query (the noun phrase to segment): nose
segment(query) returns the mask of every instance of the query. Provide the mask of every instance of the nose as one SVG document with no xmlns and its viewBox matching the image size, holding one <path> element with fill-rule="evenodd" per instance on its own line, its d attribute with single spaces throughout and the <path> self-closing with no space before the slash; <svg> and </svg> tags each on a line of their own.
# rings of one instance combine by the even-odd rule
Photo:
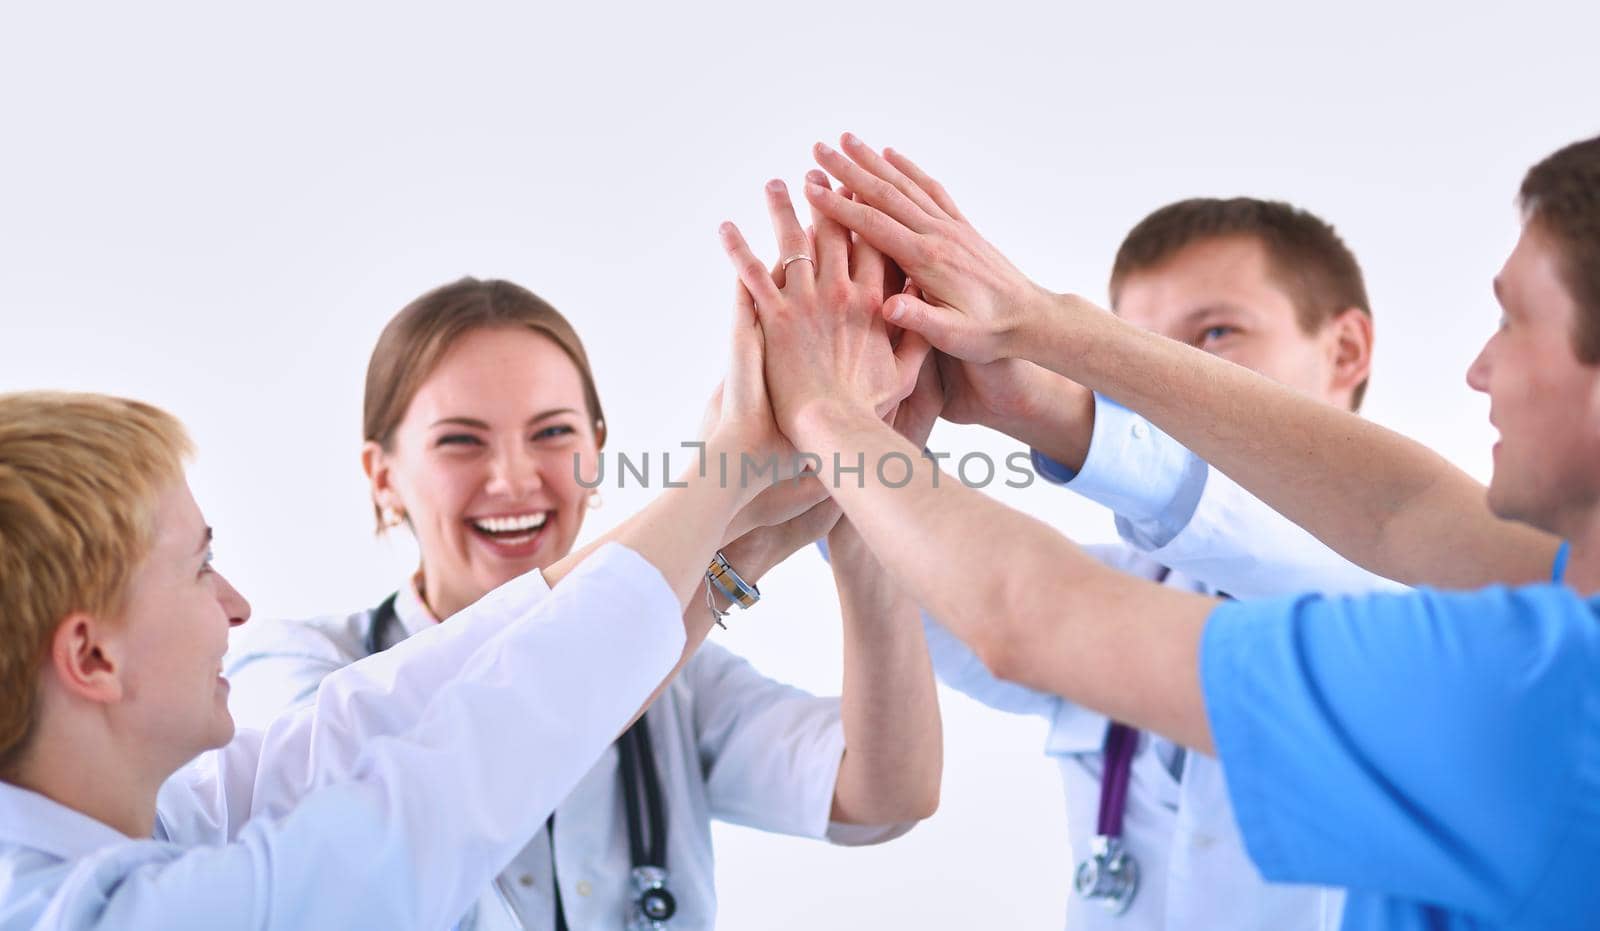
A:
<svg viewBox="0 0 1600 931">
<path fill-rule="evenodd" d="M 250 618 L 252 611 L 250 603 L 225 579 L 219 573 L 216 577 L 219 585 L 218 600 L 227 615 L 231 627 L 235 627 L 243 624 Z"/>
<path fill-rule="evenodd" d="M 542 485 L 537 459 L 519 448 L 503 448 L 494 456 L 490 479 L 485 490 L 492 495 L 514 499 L 523 498 L 540 489 Z"/>
<path fill-rule="evenodd" d="M 1471 389 L 1483 393 L 1488 393 L 1489 387 L 1490 363 L 1489 359 L 1494 340 L 1492 336 L 1471 364 L 1466 373 L 1466 381 Z"/>
</svg>

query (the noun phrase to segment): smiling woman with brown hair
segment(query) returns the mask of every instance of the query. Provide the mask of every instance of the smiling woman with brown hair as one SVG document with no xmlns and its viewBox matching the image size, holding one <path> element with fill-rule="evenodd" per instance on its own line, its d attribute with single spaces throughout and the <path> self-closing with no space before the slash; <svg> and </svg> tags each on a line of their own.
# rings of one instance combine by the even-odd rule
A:
<svg viewBox="0 0 1600 931">
<path fill-rule="evenodd" d="M 769 831 L 856 845 L 897 837 L 936 808 L 941 768 L 940 728 L 933 680 L 915 608 L 883 583 L 869 559 L 839 570 L 847 654 L 842 697 L 818 697 L 766 678 L 729 650 L 707 643 L 690 659 L 647 714 L 606 753 L 504 871 L 465 922 L 469 927 L 615 927 L 620 920 L 661 921 L 670 928 L 711 928 L 716 915 L 710 823 L 715 818 Z M 400 311 L 381 333 L 367 372 L 362 456 L 381 530 L 405 526 L 417 540 L 422 565 L 377 608 L 307 621 L 257 624 L 237 637 L 229 659 L 234 712 L 246 721 L 268 720 L 313 698 L 321 680 L 334 670 L 439 624 L 517 575 L 559 560 L 572 549 L 594 496 L 598 457 L 607 432 L 587 354 L 569 321 L 543 300 L 511 282 L 465 279 L 428 292 Z M 849 525 L 834 530 L 838 509 L 811 482 L 765 494 L 749 531 L 731 530 L 717 573 L 731 594 L 825 532 L 848 552 Z M 872 303 L 881 300 L 881 259 L 876 293 L 864 278 L 857 287 Z M 690 609 L 706 614 L 704 589 Z M 713 590 L 719 612 L 732 606 Z"/>
</svg>

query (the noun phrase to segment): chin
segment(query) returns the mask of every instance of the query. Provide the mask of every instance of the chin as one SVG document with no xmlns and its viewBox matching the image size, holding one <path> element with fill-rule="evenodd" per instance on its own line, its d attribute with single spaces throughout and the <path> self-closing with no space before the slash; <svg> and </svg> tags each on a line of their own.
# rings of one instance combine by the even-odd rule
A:
<svg viewBox="0 0 1600 931">
<path fill-rule="evenodd" d="M 236 734 L 237 730 L 236 724 L 224 703 L 220 713 L 220 719 L 216 721 L 211 731 L 212 742 L 208 749 L 214 749 L 222 747 L 231 742 Z"/>
</svg>

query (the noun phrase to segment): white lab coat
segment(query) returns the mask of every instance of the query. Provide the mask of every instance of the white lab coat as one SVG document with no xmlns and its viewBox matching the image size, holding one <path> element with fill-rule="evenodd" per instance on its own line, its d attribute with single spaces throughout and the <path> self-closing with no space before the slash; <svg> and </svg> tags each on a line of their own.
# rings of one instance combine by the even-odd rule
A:
<svg viewBox="0 0 1600 931">
<path fill-rule="evenodd" d="M 766 678 L 730 651 L 708 641 L 647 713 L 667 821 L 667 886 L 679 908 L 670 925 L 676 931 L 713 928 L 716 904 L 710 821 L 715 818 L 768 831 L 847 844 L 877 843 L 905 833 L 912 823 L 867 827 L 831 823 L 829 818 L 844 742 L 838 697 L 818 697 Z M 607 748 L 555 811 L 553 857 L 550 833 L 541 823 L 462 920 L 463 929 L 554 928 L 554 883 L 559 881 L 563 908 L 570 928 L 621 928 L 632 899 L 629 877 L 632 866 L 615 748 Z M 257 622 L 238 630 L 224 666 L 233 686 L 229 704 L 240 721 L 265 720 L 312 697 L 323 677 L 364 655 L 371 610 L 304 621 Z M 410 583 L 396 592 L 395 617 L 384 644 L 456 622 L 436 623 Z M 520 729 L 511 728 L 500 739 L 522 741 Z"/>
<path fill-rule="evenodd" d="M 685 639 L 677 599 L 655 568 L 628 548 L 611 543 L 598 551 L 552 593 L 536 572 L 500 587 L 452 621 L 406 645 L 328 676 L 311 706 L 273 721 L 264 731 L 243 731 L 225 748 L 205 754 L 173 776 L 159 792 L 156 839 L 136 840 L 33 792 L 0 782 L 0 930 L 178 929 L 437 929 L 449 927 L 588 769 L 680 657 Z"/>
</svg>

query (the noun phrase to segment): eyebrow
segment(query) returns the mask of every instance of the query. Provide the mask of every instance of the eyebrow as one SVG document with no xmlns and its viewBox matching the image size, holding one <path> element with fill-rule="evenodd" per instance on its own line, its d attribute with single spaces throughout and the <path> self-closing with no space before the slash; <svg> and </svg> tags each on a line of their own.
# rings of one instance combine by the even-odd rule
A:
<svg viewBox="0 0 1600 931">
<path fill-rule="evenodd" d="M 1212 316 L 1235 314 L 1240 315 L 1250 315 L 1250 311 L 1242 306 L 1226 303 L 1213 303 L 1200 306 L 1186 313 L 1183 317 L 1181 323 L 1190 324 Z"/>
<path fill-rule="evenodd" d="M 489 424 L 481 420 L 467 417 L 447 417 L 434 422 L 429 428 L 450 425 L 462 426 L 482 430 L 487 430 L 491 429 Z M 525 426 L 532 425 L 550 418 L 565 414 L 574 414 L 579 413 L 573 408 L 560 408 L 542 412 L 526 420 Z"/>
</svg>

